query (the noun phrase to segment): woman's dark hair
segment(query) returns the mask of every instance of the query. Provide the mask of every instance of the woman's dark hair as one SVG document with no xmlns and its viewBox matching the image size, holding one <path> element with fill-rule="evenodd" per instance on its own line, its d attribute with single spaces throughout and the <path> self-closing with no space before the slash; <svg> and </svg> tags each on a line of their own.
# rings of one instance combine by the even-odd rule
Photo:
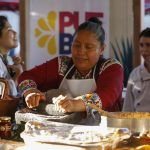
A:
<svg viewBox="0 0 150 150">
<path fill-rule="evenodd" d="M 150 38 L 150 28 L 147 28 L 145 29 L 140 33 L 139 38 L 143 37 L 147 37 Z"/>
<path fill-rule="evenodd" d="M 76 33 L 80 32 L 82 30 L 86 30 L 92 32 L 96 36 L 98 41 L 103 45 L 105 40 L 105 32 L 102 26 L 102 22 L 96 17 L 91 17 L 93 18 L 87 19 L 89 20 L 85 22 L 80 25 L 76 31 L 75 34 L 76 36 Z"/>
<path fill-rule="evenodd" d="M 2 31 L 5 26 L 6 22 L 8 21 L 7 17 L 3 16 L 0 16 L 0 38 L 2 35 Z"/>
</svg>

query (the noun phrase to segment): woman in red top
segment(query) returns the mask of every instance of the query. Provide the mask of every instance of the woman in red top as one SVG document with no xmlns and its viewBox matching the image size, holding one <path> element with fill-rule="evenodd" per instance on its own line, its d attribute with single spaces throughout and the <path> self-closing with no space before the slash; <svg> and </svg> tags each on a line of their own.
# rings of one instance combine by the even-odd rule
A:
<svg viewBox="0 0 150 150">
<path fill-rule="evenodd" d="M 105 33 L 102 27 L 102 23 L 95 17 L 88 20 L 80 25 L 75 33 L 74 38 L 71 49 L 72 51 L 72 57 L 62 56 L 53 59 L 43 64 L 23 73 L 19 79 L 19 86 L 20 92 L 24 95 L 27 106 L 31 108 L 38 106 L 41 101 L 45 100 L 45 96 L 43 92 L 45 92 L 50 89 L 61 89 L 66 90 L 70 94 L 72 98 L 68 97 L 60 97 L 57 103 L 60 109 L 61 109 L 65 112 L 81 112 L 85 111 L 89 112 L 91 108 L 87 107 L 87 103 L 92 103 L 105 110 L 110 111 L 120 111 L 120 98 L 122 93 L 123 83 L 123 68 L 117 60 L 111 58 L 107 59 L 103 58 L 103 54 L 105 47 L 104 41 L 105 39 Z"/>
</svg>

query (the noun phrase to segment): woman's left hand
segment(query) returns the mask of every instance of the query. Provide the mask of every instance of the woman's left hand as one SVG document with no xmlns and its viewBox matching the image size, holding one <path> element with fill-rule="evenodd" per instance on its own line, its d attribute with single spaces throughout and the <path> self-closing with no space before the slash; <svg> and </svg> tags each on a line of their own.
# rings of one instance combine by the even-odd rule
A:
<svg viewBox="0 0 150 150">
<path fill-rule="evenodd" d="M 68 98 L 66 96 L 66 98 L 61 100 L 58 102 L 58 106 L 65 112 L 75 112 L 86 111 L 85 105 L 83 101 L 80 99 L 77 100 Z"/>
<path fill-rule="evenodd" d="M 59 101 L 58 104 L 58 105 L 60 108 L 61 109 L 65 112 L 74 112 L 75 110 L 74 104 L 74 100 L 73 100 L 66 98 L 64 99 Z"/>
</svg>

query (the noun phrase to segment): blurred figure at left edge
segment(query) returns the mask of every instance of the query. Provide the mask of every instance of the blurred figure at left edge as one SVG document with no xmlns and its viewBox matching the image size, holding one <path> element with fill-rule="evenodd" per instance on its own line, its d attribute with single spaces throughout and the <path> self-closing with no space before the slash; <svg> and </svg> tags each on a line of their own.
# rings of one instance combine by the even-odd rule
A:
<svg viewBox="0 0 150 150">
<path fill-rule="evenodd" d="M 19 76 L 23 71 L 23 69 L 21 63 L 22 61 L 20 56 L 13 56 L 12 58 L 12 62 L 14 62 L 10 65 L 8 62 L 8 55 L 7 55 L 11 50 L 12 49 L 17 47 L 18 45 L 18 39 L 17 34 L 12 28 L 12 27 L 9 22 L 6 16 L 0 16 L 0 77 L 4 78 L 8 81 L 9 87 L 9 95 L 13 96 L 17 96 L 18 92 L 17 91 L 17 80 Z"/>
</svg>

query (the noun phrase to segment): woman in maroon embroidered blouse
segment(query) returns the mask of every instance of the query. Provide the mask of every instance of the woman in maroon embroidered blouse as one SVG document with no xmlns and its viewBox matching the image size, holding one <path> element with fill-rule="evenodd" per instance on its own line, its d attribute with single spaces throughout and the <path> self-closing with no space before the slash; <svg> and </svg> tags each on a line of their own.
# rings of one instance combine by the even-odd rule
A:
<svg viewBox="0 0 150 150">
<path fill-rule="evenodd" d="M 67 90 L 71 97 L 64 97 L 57 103 L 60 109 L 61 109 L 65 112 L 76 112 L 89 111 L 90 109 L 87 105 L 87 103 L 93 103 L 99 107 L 105 110 L 110 111 L 120 111 L 120 100 L 122 92 L 123 84 L 123 68 L 117 60 L 111 58 L 107 59 L 103 58 L 103 54 L 105 47 L 105 33 L 102 27 L 102 23 L 96 17 L 92 17 L 88 21 L 81 24 L 76 31 L 72 45 L 72 57 L 63 56 L 55 58 L 45 63 L 30 70 L 26 71 L 20 76 L 19 81 L 20 85 L 19 86 L 20 91 L 25 98 L 26 103 L 29 108 L 32 108 L 38 106 L 40 102 L 45 100 L 45 96 L 43 92 L 45 92 L 50 89 L 62 89 Z"/>
</svg>

